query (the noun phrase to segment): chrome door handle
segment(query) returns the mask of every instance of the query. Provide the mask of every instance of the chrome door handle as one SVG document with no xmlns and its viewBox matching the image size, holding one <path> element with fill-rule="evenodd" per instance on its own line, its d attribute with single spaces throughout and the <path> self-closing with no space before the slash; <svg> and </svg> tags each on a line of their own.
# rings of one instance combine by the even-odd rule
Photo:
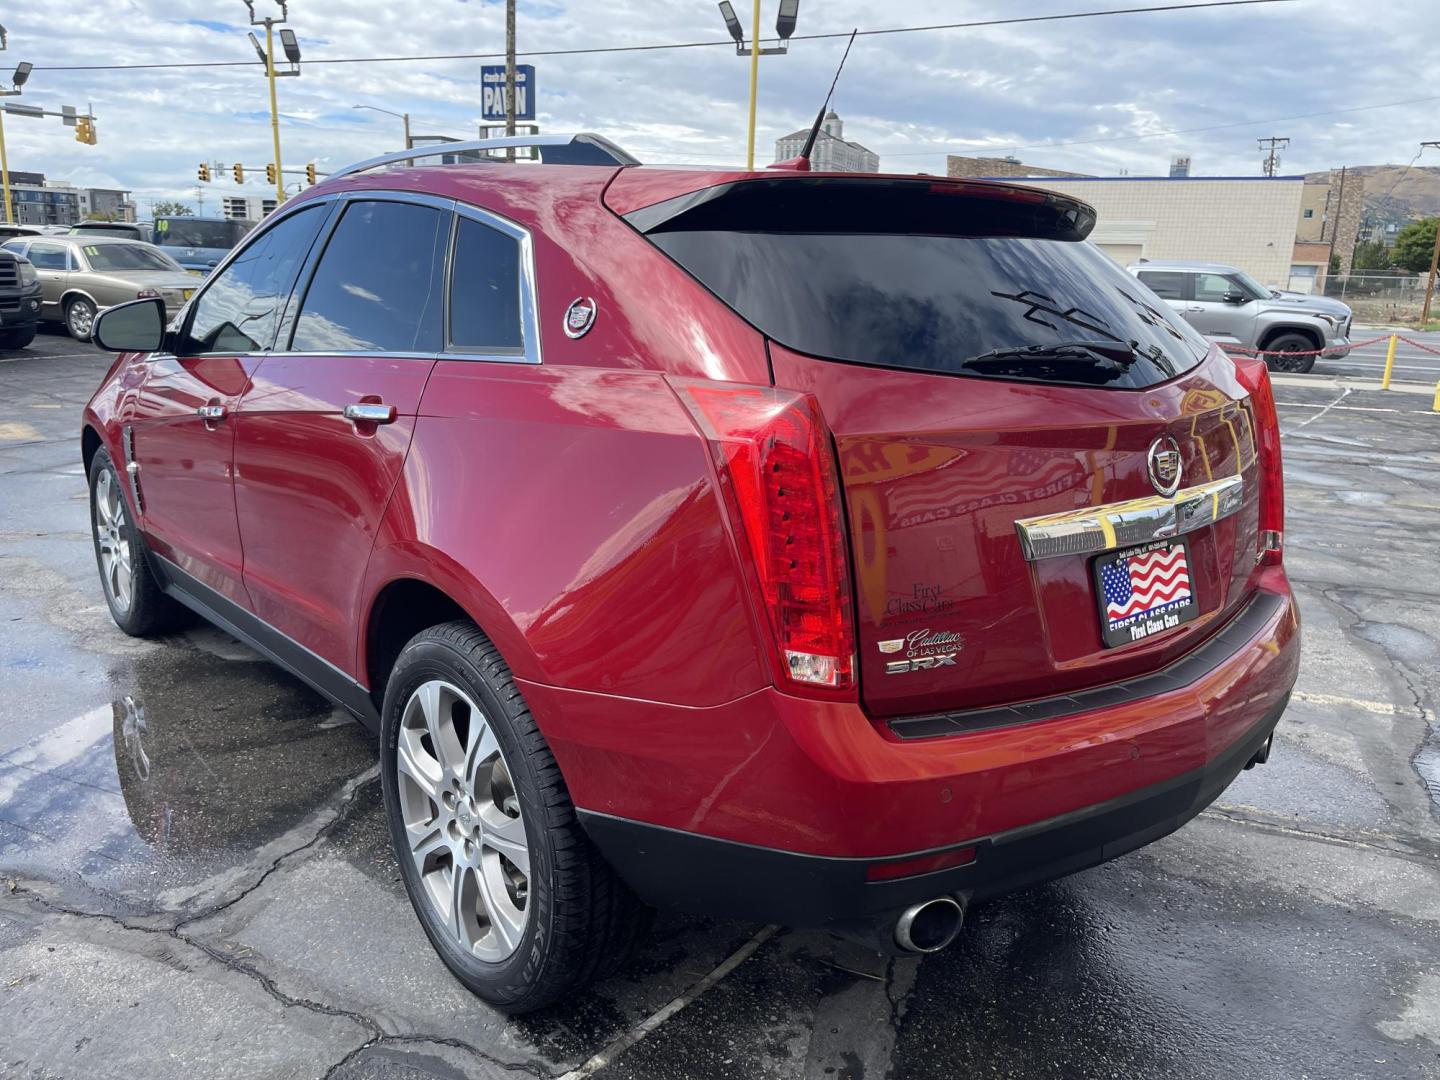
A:
<svg viewBox="0 0 1440 1080">
<path fill-rule="evenodd" d="M 216 421 L 224 419 L 227 413 L 226 407 L 222 404 L 208 404 L 199 407 L 195 410 L 197 415 L 207 421 Z"/>
<path fill-rule="evenodd" d="M 343 414 L 347 420 L 380 424 L 387 424 L 393 422 L 397 415 L 397 409 L 394 405 L 362 403 L 363 404 L 349 404 L 344 407 Z"/>
</svg>

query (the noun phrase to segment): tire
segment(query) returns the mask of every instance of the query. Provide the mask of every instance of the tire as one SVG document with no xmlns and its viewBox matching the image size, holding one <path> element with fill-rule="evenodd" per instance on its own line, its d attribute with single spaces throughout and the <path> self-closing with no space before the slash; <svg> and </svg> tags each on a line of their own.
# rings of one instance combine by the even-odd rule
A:
<svg viewBox="0 0 1440 1080">
<path fill-rule="evenodd" d="M 87 341 L 91 340 L 94 319 L 97 313 L 94 303 L 84 297 L 75 297 L 66 303 L 64 311 L 65 328 L 76 341 Z"/>
<path fill-rule="evenodd" d="M 387 821 L 407 893 L 432 946 L 456 978 L 479 997 L 512 1016 L 546 1007 L 621 965 L 644 927 L 648 913 L 603 860 L 581 829 L 560 771 L 496 648 L 475 625 L 461 620 L 433 627 L 411 639 L 399 656 L 386 687 L 381 730 L 382 780 Z M 461 868 L 460 904 L 454 904 L 456 867 Z"/>
<path fill-rule="evenodd" d="M 1317 346 L 1306 336 L 1299 333 L 1285 333 L 1277 336 L 1267 343 L 1264 350 L 1266 364 L 1269 370 L 1290 373 L 1308 373 L 1313 369 L 1316 359 L 1315 355 L 1289 357 L 1282 354 L 1314 351 Z"/>
<path fill-rule="evenodd" d="M 143 540 L 132 519 L 130 507 L 124 496 L 123 481 L 107 452 L 101 448 L 93 457 L 88 475 L 92 539 L 106 603 L 117 626 L 126 634 L 137 637 L 154 636 L 174 626 L 180 611 L 178 605 L 161 591 L 151 570 Z"/>
<path fill-rule="evenodd" d="M 32 324 L 31 326 L 0 331 L 0 350 L 19 350 L 28 347 L 36 335 L 36 326 Z"/>
</svg>

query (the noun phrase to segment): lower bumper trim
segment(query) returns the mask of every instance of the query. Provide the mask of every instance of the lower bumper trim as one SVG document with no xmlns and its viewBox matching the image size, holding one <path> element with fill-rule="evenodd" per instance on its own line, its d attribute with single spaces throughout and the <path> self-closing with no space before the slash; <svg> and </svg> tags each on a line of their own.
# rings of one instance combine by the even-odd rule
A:
<svg viewBox="0 0 1440 1080">
<path fill-rule="evenodd" d="M 829 857 L 758 847 L 580 809 L 577 814 L 592 841 L 631 888 L 652 907 L 801 927 L 825 927 L 872 920 L 933 896 L 954 895 L 969 901 L 995 896 L 1083 870 L 1136 849 L 1175 831 L 1212 803 L 1267 742 L 1289 701 L 1288 691 L 1250 731 L 1201 769 L 1093 806 L 1002 833 L 953 844 L 977 849 L 973 863 L 894 881 L 867 881 L 866 869 L 879 859 Z M 928 854 L 919 852 L 885 858 L 907 858 Z"/>
</svg>

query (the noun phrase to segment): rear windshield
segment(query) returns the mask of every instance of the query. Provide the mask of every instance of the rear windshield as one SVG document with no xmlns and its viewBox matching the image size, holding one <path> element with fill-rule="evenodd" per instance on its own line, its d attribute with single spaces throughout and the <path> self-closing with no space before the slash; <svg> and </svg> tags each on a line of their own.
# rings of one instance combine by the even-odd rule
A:
<svg viewBox="0 0 1440 1080">
<path fill-rule="evenodd" d="M 157 219 L 156 228 L 156 243 L 165 246 L 178 246 L 190 248 L 231 249 L 242 234 L 240 230 L 233 221 L 197 220 L 188 220 L 184 218 Z"/>
<path fill-rule="evenodd" d="M 85 245 L 84 251 L 92 270 L 99 271 L 164 271 L 183 272 L 179 265 L 147 245 L 110 244 Z"/>
<path fill-rule="evenodd" d="M 814 356 L 887 368 L 1132 389 L 1152 386 L 1192 369 L 1207 352 L 1206 342 L 1145 287 L 1046 208 L 970 195 L 941 195 L 942 185 L 910 181 L 813 182 L 804 190 L 785 191 L 782 182 L 736 183 L 727 195 L 681 209 L 670 217 L 652 207 L 629 218 L 657 245 L 760 331 L 788 348 Z M 1139 358 L 1129 364 L 1039 355 L 1019 356 L 970 368 L 963 361 L 989 352 L 1080 341 L 1133 345 Z"/>
</svg>

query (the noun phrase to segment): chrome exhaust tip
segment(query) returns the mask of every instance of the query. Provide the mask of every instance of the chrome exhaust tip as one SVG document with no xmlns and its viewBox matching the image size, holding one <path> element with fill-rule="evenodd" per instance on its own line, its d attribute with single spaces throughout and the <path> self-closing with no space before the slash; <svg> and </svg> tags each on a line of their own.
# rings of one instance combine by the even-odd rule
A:
<svg viewBox="0 0 1440 1080">
<path fill-rule="evenodd" d="M 953 898 L 946 896 L 917 903 L 904 911 L 895 924 L 894 939 L 899 948 L 906 952 L 924 954 L 938 952 L 952 942 L 963 924 L 964 908 Z"/>
</svg>

